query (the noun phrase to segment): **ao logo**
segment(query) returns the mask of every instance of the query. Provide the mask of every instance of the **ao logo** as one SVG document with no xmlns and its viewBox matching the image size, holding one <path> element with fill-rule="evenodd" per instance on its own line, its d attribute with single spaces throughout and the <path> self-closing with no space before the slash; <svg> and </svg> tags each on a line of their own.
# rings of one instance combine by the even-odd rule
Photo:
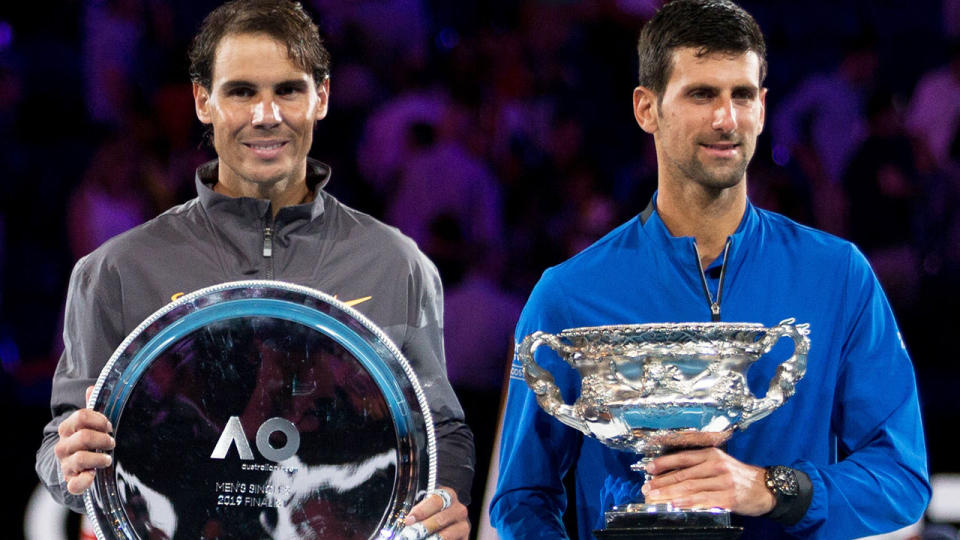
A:
<svg viewBox="0 0 960 540">
<path fill-rule="evenodd" d="M 265 421 L 259 428 L 256 435 L 256 445 L 262 457 L 275 462 L 281 462 L 295 455 L 300 445 L 300 435 L 294 424 L 288 420 L 278 417 L 274 417 Z M 236 445 L 240 460 L 253 460 L 254 456 L 251 448 L 247 440 L 239 417 L 231 415 L 210 457 L 214 459 L 224 459 L 231 446 Z M 286 443 L 280 448 L 276 448 L 270 443 L 269 439 L 272 434 L 279 431 L 286 436 Z"/>
</svg>

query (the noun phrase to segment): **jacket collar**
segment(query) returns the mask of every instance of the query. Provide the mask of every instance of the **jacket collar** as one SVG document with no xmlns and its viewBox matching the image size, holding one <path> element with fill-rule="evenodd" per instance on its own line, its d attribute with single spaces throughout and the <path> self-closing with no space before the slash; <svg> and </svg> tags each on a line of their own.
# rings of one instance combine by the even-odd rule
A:
<svg viewBox="0 0 960 540">
<path fill-rule="evenodd" d="M 684 267 L 691 266 L 691 270 L 698 272 L 696 264 L 696 255 L 693 249 L 694 237 L 677 237 L 672 235 L 660 218 L 656 208 L 657 191 L 655 192 L 649 204 L 639 215 L 639 221 L 644 232 L 660 246 L 667 251 L 669 256 L 677 263 Z M 728 261 L 734 265 L 728 271 L 735 271 L 738 266 L 736 262 L 741 260 L 749 246 L 751 241 L 759 241 L 754 236 L 760 229 L 760 220 L 757 210 L 748 199 L 743 217 L 735 232 L 730 237 L 731 243 Z M 710 268 L 721 263 L 720 257 L 711 264 Z"/>
<path fill-rule="evenodd" d="M 271 209 L 271 204 L 268 200 L 243 197 L 231 197 L 215 192 L 212 187 L 217 183 L 219 161 L 215 159 L 200 166 L 196 171 L 195 182 L 200 202 L 207 211 L 224 212 L 240 216 L 248 216 L 252 214 L 262 217 L 267 216 Z M 324 213 L 324 201 L 321 192 L 332 175 L 331 167 L 319 161 L 308 157 L 306 180 L 308 188 L 315 193 L 313 202 L 281 208 L 277 215 L 277 219 L 286 222 L 291 222 L 300 219 L 314 220 Z"/>
</svg>

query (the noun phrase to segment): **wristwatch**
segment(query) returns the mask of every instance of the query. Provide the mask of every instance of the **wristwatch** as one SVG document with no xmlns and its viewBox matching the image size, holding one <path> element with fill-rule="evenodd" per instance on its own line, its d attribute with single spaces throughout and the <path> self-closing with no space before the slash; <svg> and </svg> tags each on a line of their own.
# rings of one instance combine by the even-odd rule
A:
<svg viewBox="0 0 960 540">
<path fill-rule="evenodd" d="M 773 494 L 776 499 L 778 506 L 783 503 L 787 503 L 799 494 L 799 483 L 797 479 L 796 470 L 785 466 L 778 465 L 765 468 L 765 485 Z"/>
<path fill-rule="evenodd" d="M 776 502 L 774 508 L 763 517 L 785 524 L 793 524 L 799 521 L 805 513 L 812 500 L 812 485 L 808 475 L 803 472 L 793 468 L 780 465 L 765 467 L 764 481 L 766 486 L 774 496 Z"/>
</svg>

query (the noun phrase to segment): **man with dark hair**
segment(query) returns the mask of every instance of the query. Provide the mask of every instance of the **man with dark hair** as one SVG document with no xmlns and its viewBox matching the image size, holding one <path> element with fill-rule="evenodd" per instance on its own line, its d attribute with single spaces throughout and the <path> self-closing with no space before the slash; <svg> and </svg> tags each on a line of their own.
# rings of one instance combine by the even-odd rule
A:
<svg viewBox="0 0 960 540">
<path fill-rule="evenodd" d="M 108 242 L 78 262 L 71 277 L 65 317 L 65 350 L 54 376 L 52 398 L 53 420 L 47 425 L 37 459 L 37 473 L 56 499 L 78 511 L 84 506 L 80 495 L 92 484 L 97 469 L 110 465 L 110 455 L 98 451 L 115 445 L 106 416 L 85 408 L 86 396 L 115 347 L 146 317 L 184 292 L 228 281 L 259 278 L 290 281 L 344 297 L 364 299 L 353 306 L 383 329 L 410 361 L 426 394 L 436 428 L 439 492 L 416 505 L 406 522 L 445 540 L 466 538 L 470 531 L 466 508 L 473 474 L 473 439 L 446 376 L 442 340 L 442 295 L 437 269 L 408 238 L 368 216 L 343 205 L 322 189 L 332 174 L 328 166 L 307 157 L 316 124 L 326 115 L 329 97 L 329 57 L 312 22 L 299 4 L 286 0 L 236 0 L 219 7 L 206 18 L 190 52 L 196 115 L 210 127 L 218 159 L 199 167 L 195 178 L 199 196 Z"/>
<path fill-rule="evenodd" d="M 561 518 L 567 502 L 562 478 L 574 466 L 579 538 L 603 527 L 603 511 L 645 497 L 647 503 L 671 502 L 677 508 L 727 508 L 745 528 L 744 538 L 812 537 L 851 538 L 897 529 L 919 520 L 930 496 L 925 449 L 913 368 L 886 298 L 863 255 L 852 244 L 752 206 L 747 199 L 746 171 L 765 119 L 765 45 L 758 26 L 749 14 L 727 0 L 676 0 L 666 4 L 643 28 L 639 41 L 640 85 L 634 92 L 634 113 L 640 128 L 654 136 L 658 165 L 658 188 L 647 209 L 565 263 L 547 270 L 529 298 L 516 331 L 517 342 L 536 331 L 555 333 L 567 328 L 610 324 L 713 321 L 754 322 L 770 327 L 787 318 L 810 324 L 811 345 L 806 373 L 792 398 L 767 417 L 733 435 L 724 448 L 681 451 L 656 458 L 647 469 L 653 479 L 643 486 L 642 474 L 629 470 L 637 455 L 615 451 L 546 415 L 524 380 L 520 360 L 514 360 L 503 428 L 498 488 L 491 505 L 491 521 L 504 539 L 566 537 Z M 539 349 L 536 362 L 550 371 L 568 404 L 580 393 L 580 376 L 550 350 Z M 747 372 L 751 393 L 762 396 L 780 361 L 765 356 Z"/>
</svg>

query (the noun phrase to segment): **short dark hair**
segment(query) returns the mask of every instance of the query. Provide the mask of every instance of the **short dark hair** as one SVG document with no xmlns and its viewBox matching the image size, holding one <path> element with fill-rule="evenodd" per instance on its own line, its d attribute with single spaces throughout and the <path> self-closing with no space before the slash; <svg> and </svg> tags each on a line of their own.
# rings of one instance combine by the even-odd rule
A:
<svg viewBox="0 0 960 540">
<path fill-rule="evenodd" d="M 222 5 L 207 15 L 192 43 L 188 54 L 190 62 L 189 74 L 192 81 L 206 88 L 211 89 L 214 62 L 217 48 L 224 37 L 231 34 L 263 33 L 286 45 L 290 59 L 298 67 L 311 74 L 318 86 L 329 76 L 330 57 L 319 35 L 317 27 L 299 3 L 288 0 L 233 0 Z"/>
<path fill-rule="evenodd" d="M 762 87 L 767 71 L 766 46 L 761 30 L 753 17 L 739 6 L 728 0 L 674 0 L 665 4 L 643 28 L 638 41 L 639 71 L 639 84 L 651 90 L 657 95 L 662 97 L 671 73 L 673 52 L 676 48 L 688 47 L 697 48 L 697 57 L 715 52 L 740 54 L 752 51 L 758 55 L 760 62 L 759 82 Z"/>
</svg>

